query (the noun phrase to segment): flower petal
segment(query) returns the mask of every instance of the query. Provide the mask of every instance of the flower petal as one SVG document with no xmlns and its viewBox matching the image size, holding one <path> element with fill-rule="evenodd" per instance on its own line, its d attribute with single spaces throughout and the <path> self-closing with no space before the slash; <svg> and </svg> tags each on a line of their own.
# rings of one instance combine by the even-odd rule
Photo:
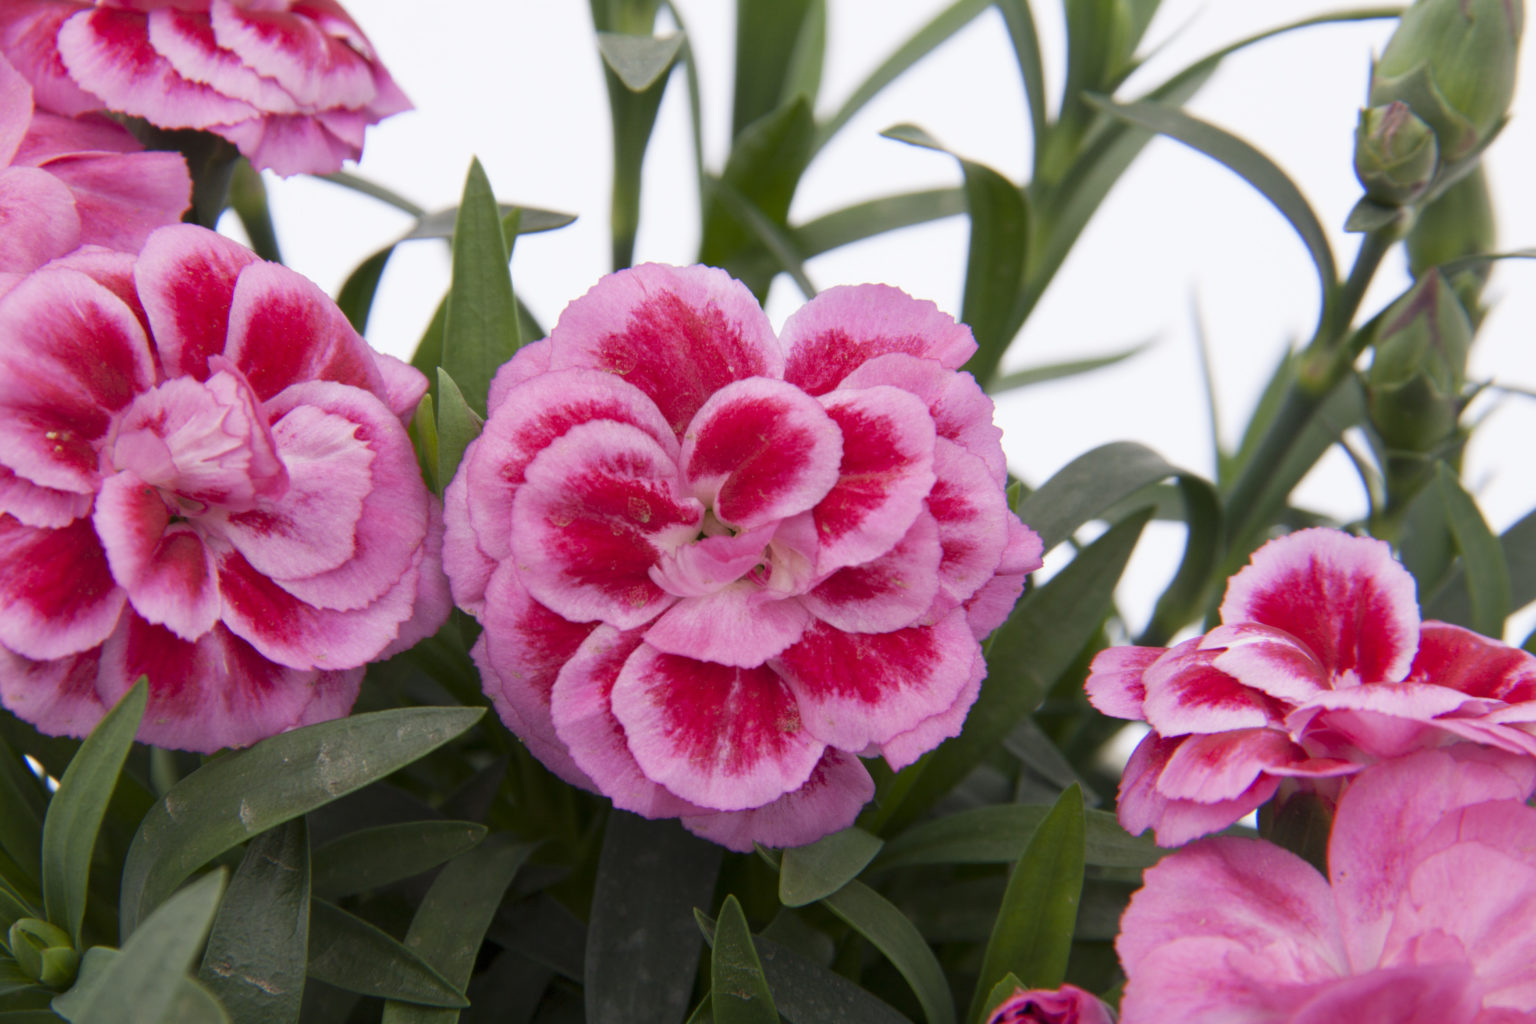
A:
<svg viewBox="0 0 1536 1024">
<path fill-rule="evenodd" d="M 44 169 L 69 188 L 80 223 L 79 243 L 137 253 L 153 230 L 177 222 L 190 205 L 191 187 L 184 158 L 180 154 L 159 152 L 118 154 L 87 154 L 50 160 Z"/>
<path fill-rule="evenodd" d="M 1022 523 L 1010 510 L 1005 519 L 1008 539 L 995 574 L 964 604 L 974 637 L 982 641 L 1007 620 L 1023 591 L 1027 576 L 1043 566 L 1043 543 L 1039 535 Z"/>
<path fill-rule="evenodd" d="M 58 0 L 6 0 L 0 15 L 0 50 L 33 86 L 37 108 L 71 116 L 99 109 L 102 101 L 80 89 L 71 78 L 58 54 L 57 37 L 60 25 L 86 7 L 84 2 L 63 3 Z"/>
<path fill-rule="evenodd" d="M 995 574 L 1010 539 L 1010 519 L 1015 519 L 1008 508 L 1004 491 L 991 477 L 984 463 L 951 442 L 939 437 L 935 446 L 934 470 L 937 478 L 927 497 L 927 508 L 937 521 L 943 556 L 939 577 L 944 596 L 958 605 L 967 601 Z"/>
<path fill-rule="evenodd" d="M 747 810 L 682 816 L 682 824 L 695 834 L 738 852 L 750 852 L 756 844 L 778 848 L 800 846 L 852 825 L 865 804 L 875 796 L 874 781 L 856 756 L 828 747 L 808 779 L 799 788 L 763 806 Z"/>
<path fill-rule="evenodd" d="M 147 31 L 150 44 L 159 55 L 165 58 L 181 78 L 211 86 L 219 94 L 245 102 L 260 110 L 275 113 L 293 113 L 300 109 L 298 101 L 276 81 L 259 73 L 230 49 L 221 47 L 215 38 L 208 13 L 167 6 L 148 11 Z"/>
<path fill-rule="evenodd" d="M 46 735 L 86 736 L 108 710 L 96 688 L 101 650 L 97 645 L 75 655 L 49 660 L 33 661 L 0 646 L 0 705 Z"/>
<path fill-rule="evenodd" d="M 869 562 L 837 570 L 800 599 L 813 615 L 832 628 L 852 633 L 883 633 L 918 624 L 939 596 L 942 553 L 939 525 L 926 511 L 918 516 L 905 536 L 886 553 Z"/>
<path fill-rule="evenodd" d="M 1220 733 L 1228 730 L 1263 727 L 1277 720 L 1278 715 L 1269 700 L 1215 667 L 1214 662 L 1218 653 L 1199 649 L 1200 640 L 1196 638 L 1177 645 L 1148 666 L 1143 675 L 1145 690 L 1143 709 L 1147 721 L 1162 735 L 1171 736 L 1193 733 Z"/>
<path fill-rule="evenodd" d="M 879 752 L 892 771 L 900 771 L 947 739 L 960 735 L 969 712 L 979 696 L 981 684 L 987 673 L 986 662 L 978 649 L 968 680 L 950 707 L 918 723 L 913 727 L 894 736 L 880 745 Z"/>
<path fill-rule="evenodd" d="M 1212 804 L 1238 799 L 1269 769 L 1307 760 L 1307 753 L 1282 732 L 1274 729 L 1255 728 L 1236 730 L 1215 735 L 1192 735 L 1174 751 L 1158 777 L 1156 787 L 1161 794 L 1172 799 Z"/>
<path fill-rule="evenodd" d="M 1309 648 L 1285 631 L 1255 622 L 1243 622 L 1219 627 L 1204 636 L 1200 644 L 1201 649 L 1216 652 L 1212 663 L 1218 669 L 1248 687 L 1283 701 L 1298 703 L 1306 701 L 1330 685 L 1329 673 Z"/>
<path fill-rule="evenodd" d="M 6 466 L 0 464 L 0 513 L 9 514 L 27 526 L 53 528 L 60 527 L 91 512 L 92 499 L 91 495 L 40 487 L 18 476 Z"/>
<path fill-rule="evenodd" d="M 123 609 L 127 594 L 114 581 L 105 555 L 88 518 L 81 518 L 59 529 L 34 529 L 7 517 L 0 518 L 0 643 L 15 653 L 37 661 L 67 657 L 97 646 L 112 632 Z"/>
<path fill-rule="evenodd" d="M 211 629 L 219 617 L 221 606 L 212 557 L 199 534 L 185 523 L 172 524 L 165 503 L 156 490 L 126 470 L 107 479 L 98 495 L 92 519 L 114 577 L 125 590 L 136 612 L 149 622 L 162 625 L 186 641 L 193 642 Z"/>
<path fill-rule="evenodd" d="M 1092 660 L 1085 688 L 1090 703 L 1099 711 L 1112 717 L 1133 720 L 1144 720 L 1143 704 L 1145 699 L 1144 673 L 1168 649 L 1152 647 L 1123 646 L 1106 648 L 1097 653 Z"/>
<path fill-rule="evenodd" d="M 1278 777 L 1262 774 L 1245 793 L 1234 799 L 1209 803 L 1171 798 L 1159 792 L 1157 785 L 1160 775 L 1179 747 L 1196 737 L 1165 738 L 1150 731 L 1133 752 L 1122 775 L 1116 811 L 1122 826 L 1133 835 L 1154 827 L 1158 846 L 1173 847 L 1224 828 L 1236 822 L 1272 797 L 1281 783 Z"/>
<path fill-rule="evenodd" d="M 0 170 L 0 227 L 4 228 L 5 245 L 0 248 L 0 272 L 27 273 L 77 247 L 81 242 L 81 224 L 74 197 L 65 183 L 47 171 L 28 167 L 7 167 Z"/>
<path fill-rule="evenodd" d="M 209 16 L 218 47 L 231 51 L 248 67 L 261 76 L 275 81 L 304 108 L 359 108 L 371 102 L 376 92 L 367 59 L 342 40 L 330 36 L 311 18 L 283 6 L 238 4 L 225 0 L 212 0 Z"/>
<path fill-rule="evenodd" d="M 225 351 L 230 327 L 230 309 L 241 270 L 259 261 L 254 252 L 223 236 L 185 224 L 161 229 L 150 236 L 133 267 L 133 276 L 167 374 L 187 375 L 201 381 L 209 375 L 208 359 Z"/>
<path fill-rule="evenodd" d="M 1296 737 L 1323 731 L 1344 736 L 1351 744 L 1373 759 L 1399 757 L 1431 742 L 1439 733 L 1437 720 L 1478 702 L 1459 691 L 1426 683 L 1401 683 L 1362 686 L 1336 691 L 1322 691 L 1285 717 L 1286 728 Z"/>
<path fill-rule="evenodd" d="M 1494 699 L 1514 704 L 1536 700 L 1536 656 L 1487 638 L 1458 626 L 1434 621 L 1423 624 L 1418 651 L 1408 675 L 1408 681 L 1431 683 L 1463 692 L 1470 696 Z"/>
<path fill-rule="evenodd" d="M 813 618 L 803 603 L 795 599 L 782 599 L 750 580 L 741 580 L 708 595 L 683 598 L 666 609 L 644 632 L 644 640 L 659 651 L 746 669 L 762 664 L 799 640 Z"/>
<path fill-rule="evenodd" d="M 328 129 L 329 118 L 306 115 L 268 115 L 212 126 L 208 130 L 228 140 L 258 169 L 269 170 L 284 177 L 302 173 L 327 174 L 340 170 L 345 161 L 359 159 L 362 147 L 341 138 Z"/>
</svg>

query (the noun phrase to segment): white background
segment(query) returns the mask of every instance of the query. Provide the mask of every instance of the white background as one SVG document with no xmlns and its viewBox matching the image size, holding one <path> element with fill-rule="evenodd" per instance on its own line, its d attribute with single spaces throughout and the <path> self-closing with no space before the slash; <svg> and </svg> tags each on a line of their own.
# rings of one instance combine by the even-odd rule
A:
<svg viewBox="0 0 1536 1024">
<path fill-rule="evenodd" d="M 1119 367 L 1004 395 L 998 412 L 1012 471 L 1034 485 L 1099 443 L 1132 438 L 1204 476 L 1214 472 L 1208 423 L 1191 313 L 1198 306 L 1212 345 L 1221 437 L 1232 445 L 1283 349 L 1305 340 L 1317 318 L 1317 277 L 1303 246 L 1276 210 L 1228 171 L 1174 142 L 1154 141 L 1111 194 L 1017 342 L 1004 369 L 1085 357 L 1155 338 L 1152 350 Z M 586 1 L 577 0 L 352 0 L 348 5 L 417 109 L 372 128 L 359 172 L 432 209 L 455 205 L 471 155 L 480 156 L 500 200 L 578 214 L 567 229 L 520 238 L 512 265 L 516 287 L 545 326 L 607 270 L 610 152 L 606 97 Z M 880 138 L 882 128 L 915 121 L 953 149 L 1022 181 L 1031 152 L 1021 88 L 1001 17 L 990 9 L 871 103 L 811 165 L 792 208 L 793 223 L 884 193 L 960 183 L 953 159 Z M 1360 191 L 1351 171 L 1352 134 L 1373 51 L 1381 49 L 1390 21 L 1316 27 L 1250 48 L 1230 59 L 1191 106 L 1195 112 L 1242 135 L 1281 164 L 1306 193 L 1329 231 L 1339 265 L 1348 267 L 1358 240 L 1339 229 Z M 287 261 L 334 293 L 354 265 L 409 227 L 406 216 L 323 181 L 269 178 L 278 231 Z M 967 224 L 957 217 L 834 251 L 807 265 L 817 286 L 883 280 L 959 313 Z M 648 157 L 637 261 L 693 262 L 699 233 L 684 79 L 678 71 L 669 87 Z M 1162 49 L 1119 95 L 1136 96 L 1207 52 L 1257 30 L 1343 5 L 1312 0 L 1166 0 L 1142 50 Z M 1479 399 L 1473 415 L 1486 415 L 1467 457 L 1467 476 L 1490 522 L 1500 530 L 1536 505 L 1532 452 L 1536 403 L 1519 397 Z M 883 58 L 946 5 L 940 0 L 830 0 L 828 61 L 817 112 L 829 114 Z M 1536 390 L 1536 263 L 1508 262 L 1497 269 L 1487 296 L 1494 304 L 1472 354 L 1471 376 Z M 447 283 L 447 257 L 441 243 L 415 242 L 396 251 L 367 331 L 376 347 L 408 357 Z M 1529 186 L 1536 149 L 1536 68 L 1528 58 L 1512 122 L 1487 158 L 1505 248 L 1536 245 L 1536 198 Z M 728 147 L 734 26 L 729 0 L 678 0 L 702 73 L 706 162 L 718 171 Z M 1153 525 L 1121 590 L 1132 619 L 1144 616 L 1183 550 L 1180 527 Z M 1363 490 L 1344 458 L 1335 456 L 1303 483 L 1302 500 L 1346 519 L 1365 513 Z M 1058 3 L 1036 0 L 1051 90 L 1060 91 L 1063 47 Z M 1390 301 L 1407 283 L 1400 256 L 1393 256 L 1366 299 L 1366 315 Z M 776 324 L 803 299 L 782 274 L 768 302 Z"/>
</svg>

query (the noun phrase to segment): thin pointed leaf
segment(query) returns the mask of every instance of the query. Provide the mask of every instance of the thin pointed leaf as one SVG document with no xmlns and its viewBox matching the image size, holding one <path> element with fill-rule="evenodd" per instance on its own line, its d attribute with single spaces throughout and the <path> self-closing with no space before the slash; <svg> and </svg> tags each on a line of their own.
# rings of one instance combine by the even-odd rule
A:
<svg viewBox="0 0 1536 1024">
<path fill-rule="evenodd" d="M 0 864 L 8 860 L 15 865 L 15 870 L 0 872 L 0 878 L 8 879 L 13 885 L 35 892 L 40 888 L 41 866 L 40 852 L 43 821 L 48 800 L 44 787 L 22 756 L 0 737 Z"/>
<path fill-rule="evenodd" d="M 217 997 L 236 1024 L 297 1024 L 301 1007 L 308 957 L 310 890 L 309 838 L 305 819 L 297 818 L 274 828 L 251 841 L 215 917 L 198 977 Z"/>
<path fill-rule="evenodd" d="M 795 250 L 808 258 L 885 232 L 966 213 L 967 207 L 963 188 L 943 188 L 899 194 L 861 202 L 821 216 L 789 231 Z"/>
<path fill-rule="evenodd" d="M 107 807 L 147 704 L 147 680 L 142 676 L 85 739 L 50 801 L 42 832 L 42 885 L 46 919 L 67 930 L 77 948 L 83 948 L 82 933 L 92 855 Z"/>
<path fill-rule="evenodd" d="M 516 237 L 558 229 L 575 222 L 577 215 L 540 208 L 498 202 L 496 209 L 501 220 L 504 236 L 509 246 Z M 425 214 L 419 218 L 411 230 L 401 237 L 400 241 L 436 239 L 450 239 L 454 236 L 459 210 L 457 206 Z"/>
<path fill-rule="evenodd" d="M 1149 485 L 1182 473 L 1149 448 L 1134 442 L 1114 442 L 1092 450 L 1069 463 L 1027 497 L 1019 507 L 1018 514 L 1041 538 L 1047 552 L 1068 538 L 1082 525 L 1098 517 L 1121 500 Z"/>
<path fill-rule="evenodd" d="M 827 13 L 826 0 L 810 0 L 803 17 L 787 62 L 779 99 L 779 106 L 802 97 L 814 108 L 818 95 L 824 70 L 827 40 Z"/>
<path fill-rule="evenodd" d="M 994 378 L 988 388 L 989 393 L 996 395 L 1009 390 L 1079 375 L 1118 364 L 1141 354 L 1151 347 L 1152 342 L 1144 342 L 1129 348 L 1102 356 L 1031 367 Z"/>
<path fill-rule="evenodd" d="M 487 835 L 485 826 L 469 821 L 415 821 L 365 829 L 347 834 L 316 849 L 313 858 L 313 888 L 316 895 L 326 899 L 334 899 L 379 888 L 421 874 L 473 848 Z"/>
<path fill-rule="evenodd" d="M 711 1010 L 715 1024 L 777 1024 L 779 1017 L 742 908 L 735 895 L 728 895 L 723 903 L 715 929 L 711 963 Z"/>
<path fill-rule="evenodd" d="M 792 1024 L 911 1024 L 906 1017 L 855 983 L 788 948 L 758 935 L 754 941 L 779 1013 Z"/>
<path fill-rule="evenodd" d="M 509 249 L 488 178 L 478 160 L 473 160 L 468 174 L 454 230 L 452 281 L 445 318 L 441 364 L 459 385 L 471 409 L 483 416 L 490 381 L 498 367 L 512 357 L 519 344 L 517 309 L 508 267 Z"/>
<path fill-rule="evenodd" d="M 1022 855 L 1028 840 L 1050 809 L 1042 805 L 1004 804 L 969 809 L 929 820 L 914 826 L 891 839 L 869 867 L 871 872 L 941 864 L 1012 864 Z M 1085 857 L 1087 864 L 1113 868 L 1147 868 L 1171 851 L 1156 846 L 1149 836 L 1132 837 L 1123 830 L 1113 812 L 1090 810 L 1086 812 Z"/>
<path fill-rule="evenodd" d="M 1032 143 L 1037 154 L 1042 152 L 1048 127 L 1047 122 L 1045 82 L 1040 44 L 1030 5 L 1028 0 L 999 0 L 996 4 L 1006 23 L 1023 84 L 1030 117 Z"/>
<path fill-rule="evenodd" d="M 120 920 L 124 935 L 131 935 L 139 920 L 204 863 L 252 837 L 375 781 L 429 753 L 471 727 L 484 714 L 481 708 L 411 708 L 368 713 L 309 726 L 268 738 L 250 748 L 207 764 L 179 783 L 149 811 L 131 843 L 123 869 Z"/>
<path fill-rule="evenodd" d="M 797 251 L 796 244 L 789 231 L 772 221 L 755 206 L 740 196 L 727 181 L 717 183 L 715 196 L 741 225 L 746 227 L 761 247 L 771 256 L 777 265 L 775 269 L 788 273 L 795 282 L 806 301 L 814 297 L 818 290 L 808 275 L 802 255 Z"/>
<path fill-rule="evenodd" d="M 972 1001 L 970 1019 L 976 1019 L 993 987 L 1011 974 L 1022 980 L 1026 988 L 1056 989 L 1065 979 L 1084 876 L 1085 816 L 1081 789 L 1075 785 L 1067 788 L 1036 829 L 1012 871 L 983 959 L 979 983 Z"/>
<path fill-rule="evenodd" d="M 206 987 L 190 976 L 183 976 L 177 979 L 176 990 L 169 1008 L 162 1019 L 173 1024 L 234 1024 L 223 1005 Z M 84 967 L 74 987 L 67 995 L 66 1007 L 84 997 L 102 982 L 107 967 L 121 957 L 121 951 L 108 947 L 93 947 L 84 955 L 89 964 L 89 974 Z M 32 1024 L 33 1019 L 22 1013 L 13 1014 L 0 1012 L 0 1024 Z M 34 1018 L 49 1024 L 57 1024 L 60 1015 L 52 1011 L 33 1011 L 46 1013 L 46 1018 Z M 45 999 L 42 1005 L 48 1005 Z"/>
<path fill-rule="evenodd" d="M 339 171 L 321 176 L 321 179 L 368 196 L 392 206 L 413 217 L 422 217 L 426 212 L 423 208 L 383 185 L 364 178 L 351 172 Z"/>
<path fill-rule="evenodd" d="M 253 251 L 264 260 L 281 263 L 282 258 L 270 209 L 266 187 L 259 172 L 253 169 L 249 161 L 242 157 L 236 161 L 229 185 L 228 204 L 240 221 Z"/>
<path fill-rule="evenodd" d="M 335 301 L 354 329 L 360 334 L 365 332 L 373 304 L 382 276 L 395 247 L 391 245 L 372 254 L 355 268 L 343 283 Z"/>
<path fill-rule="evenodd" d="M 953 1000 L 945 974 L 920 932 L 902 912 L 872 889 L 854 880 L 822 902 L 825 906 L 870 941 L 900 972 L 912 988 L 929 1024 L 955 1024 Z"/>
<path fill-rule="evenodd" d="M 1521 609 L 1536 600 L 1536 511 L 1532 511 L 1509 527 L 1500 537 L 1500 548 L 1510 578 L 1511 609 Z M 1464 624 L 1472 620 L 1468 590 L 1463 580 L 1464 568 L 1458 564 L 1443 585 L 1424 604 L 1424 617 Z"/>
<path fill-rule="evenodd" d="M 658 82 L 672 68 L 683 46 L 684 38 L 678 33 L 658 37 L 610 32 L 597 32 L 599 51 L 606 65 L 631 92 L 642 93 Z"/>
<path fill-rule="evenodd" d="M 318 899 L 311 902 L 308 976 L 349 992 L 436 1007 L 461 1009 L 469 1004 L 460 989 L 404 945 L 366 921 L 330 903 Z"/>
<path fill-rule="evenodd" d="M 441 496 L 446 483 L 440 477 L 440 453 L 436 422 L 435 405 L 432 395 L 428 393 L 423 395 L 413 417 L 409 432 L 423 478 L 437 495 Z"/>
<path fill-rule="evenodd" d="M 445 487 L 452 479 L 467 447 L 481 432 L 484 421 L 470 405 L 457 383 L 444 367 L 437 370 L 438 392 L 436 434 L 438 455 L 437 480 Z"/>
<path fill-rule="evenodd" d="M 805 906 L 831 894 L 856 877 L 881 849 L 885 841 L 855 826 L 828 835 L 808 845 L 784 850 L 781 859 L 779 883 L 779 899 L 783 905 L 791 907 Z"/>
<path fill-rule="evenodd" d="M 975 1019 L 989 1021 L 991 1016 L 999 1006 L 1016 992 L 1026 987 L 1016 975 L 1009 973 L 993 986 L 983 1005 L 981 1016 Z"/>
<path fill-rule="evenodd" d="M 1464 490 L 1453 471 L 1444 462 L 1436 465 L 1436 486 L 1445 509 L 1446 519 L 1465 568 L 1463 576 L 1470 601 L 1469 628 L 1486 636 L 1502 638 L 1510 604 L 1510 581 L 1499 540 L 1491 531 L 1472 497 Z"/>
<path fill-rule="evenodd" d="M 738 0 L 736 7 L 736 56 L 732 121 L 732 139 L 739 140 L 751 124 L 801 95 L 813 107 L 820 78 L 820 62 L 815 39 L 818 29 L 813 20 L 819 15 L 822 21 L 819 32 L 824 50 L 825 12 L 815 0 Z M 807 28 L 808 18 L 814 23 Z"/>
</svg>

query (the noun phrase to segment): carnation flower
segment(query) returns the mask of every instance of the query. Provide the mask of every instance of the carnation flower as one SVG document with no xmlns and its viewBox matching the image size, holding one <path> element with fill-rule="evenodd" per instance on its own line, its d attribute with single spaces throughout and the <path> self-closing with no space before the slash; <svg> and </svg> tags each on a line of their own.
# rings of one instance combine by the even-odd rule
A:
<svg viewBox="0 0 1536 1024">
<path fill-rule="evenodd" d="M 162 129 L 203 129 L 230 140 L 259 169 L 271 169 L 283 175 L 330 172 L 359 157 L 366 127 L 411 105 L 381 64 L 361 29 L 335 0 L 32 0 L 8 0 L 0 17 L 0 47 L 35 85 L 40 105 L 66 115 L 104 109 L 139 117 Z"/>
<path fill-rule="evenodd" d="M 985 673 L 979 640 L 1002 622 L 1040 556 L 1040 542 L 1006 507 L 1006 471 L 989 398 L 960 366 L 976 348 L 969 331 L 929 304 L 878 284 L 826 290 L 789 319 L 778 339 L 749 290 L 718 269 L 648 265 L 607 277 L 565 310 L 549 338 L 520 350 L 491 386 L 489 417 L 447 492 L 446 565 L 456 600 L 485 626 L 473 653 L 501 717 L 553 771 L 643 816 L 681 817 L 688 828 L 733 848 L 804 843 L 849 824 L 874 788 L 857 755 L 882 755 L 898 770 L 959 730 Z"/>
<path fill-rule="evenodd" d="M 191 185 L 183 158 L 177 154 L 144 151 L 126 130 L 102 116 L 74 119 L 36 110 L 31 86 L 13 66 L 0 55 L 0 294 L 22 275 L 85 244 L 136 252 L 154 228 L 176 223 L 189 204 Z"/>
<path fill-rule="evenodd" d="M 7 708 L 47 733 L 84 735 L 141 674 L 149 677 L 149 705 L 138 737 L 148 743 L 201 751 L 244 745 L 285 729 L 346 714 L 356 697 L 365 664 L 435 631 L 450 607 L 439 564 L 440 523 L 403 425 L 427 386 L 421 373 L 369 349 L 330 300 L 303 277 L 202 228 L 177 225 L 153 233 L 138 258 L 90 248 L 33 272 L 0 300 L 0 699 Z"/>
<path fill-rule="evenodd" d="M 1300 858 L 1265 841 L 1221 837 L 1202 840 L 1163 859 L 1147 872 L 1122 919 L 1116 947 L 1128 979 L 1121 1010 L 1125 1024 L 1335 1024 L 1342 1021 L 1442 1024 L 1511 1024 L 1536 1014 L 1536 810 L 1525 805 L 1534 777 L 1528 763 L 1490 762 L 1480 748 L 1465 746 L 1425 751 L 1366 769 L 1341 797 L 1328 846 L 1329 880 Z"/>
<path fill-rule="evenodd" d="M 1326 529 L 1307 529 L 1268 543 L 1228 582 L 1219 628 L 1171 648 L 1113 647 L 1096 655 L 1086 685 L 1093 706 L 1112 716 L 1147 721 L 1153 728 L 1133 753 L 1121 781 L 1119 820 L 1133 834 L 1154 826 L 1159 844 L 1173 846 L 1229 825 L 1274 796 L 1284 780 L 1334 798 L 1346 778 L 1372 763 L 1405 755 L 1423 747 L 1465 742 L 1486 745 L 1500 757 L 1524 761 L 1536 756 L 1530 723 L 1536 722 L 1536 657 L 1450 624 L 1420 621 L 1413 579 L 1382 542 Z"/>
<path fill-rule="evenodd" d="M 994 1010 L 987 1020 L 987 1024 L 1115 1024 L 1116 1016 L 1111 1008 L 1088 992 L 1068 983 L 1055 990 L 1017 990 Z"/>
</svg>

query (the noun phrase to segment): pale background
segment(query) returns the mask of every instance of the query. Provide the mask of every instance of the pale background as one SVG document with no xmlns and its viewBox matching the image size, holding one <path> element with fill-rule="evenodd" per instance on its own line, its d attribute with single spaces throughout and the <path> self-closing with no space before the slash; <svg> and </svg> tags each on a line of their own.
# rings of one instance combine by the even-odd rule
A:
<svg viewBox="0 0 1536 1024">
<path fill-rule="evenodd" d="M 998 403 L 1011 469 L 1033 485 L 1101 443 L 1131 438 L 1208 477 L 1213 464 L 1191 312 L 1198 304 L 1212 345 L 1223 439 L 1232 444 L 1283 348 L 1306 338 L 1317 317 L 1316 274 L 1300 242 L 1274 208 L 1226 170 L 1176 143 L 1159 140 L 1148 148 L 1102 207 L 1017 343 L 1005 369 L 1106 353 L 1155 337 L 1152 350 L 1119 367 L 1007 394 Z M 575 225 L 519 240 L 512 265 L 516 287 L 545 326 L 608 269 L 609 134 L 605 93 L 586 0 L 350 0 L 349 7 L 417 108 L 371 129 L 359 172 L 432 209 L 455 205 L 471 155 L 480 156 L 500 200 L 576 213 Z M 919 123 L 954 150 L 1021 180 L 1030 148 L 1021 88 L 1000 15 L 990 10 L 874 100 L 810 166 L 791 212 L 795 223 L 874 195 L 959 183 L 953 159 L 880 138 L 879 131 L 900 121 Z M 1254 47 L 1230 59 L 1191 106 L 1196 113 L 1245 137 L 1286 167 L 1330 228 L 1337 260 L 1347 268 L 1357 241 L 1337 228 L 1360 193 L 1351 171 L 1352 133 L 1372 54 L 1391 28 L 1385 21 L 1313 28 Z M 268 178 L 286 260 L 333 293 L 357 263 L 408 228 L 408 217 L 321 180 Z M 885 280 L 958 314 L 968 230 L 958 216 L 828 253 L 807 265 L 817 286 Z M 684 82 L 680 71 L 668 89 L 648 158 L 636 261 L 693 262 L 699 231 Z M 1133 97 L 1205 53 L 1259 29 L 1343 5 L 1312 0 L 1166 0 L 1147 41 L 1164 49 L 1120 94 Z M 1474 413 L 1487 416 L 1467 456 L 1468 477 L 1492 526 L 1502 529 L 1536 505 L 1532 452 L 1536 402 L 1519 396 L 1479 399 Z M 937 0 L 830 0 L 828 62 L 817 112 L 827 114 L 888 54 L 945 5 Z M 1495 303 L 1472 354 L 1472 377 L 1536 390 L 1536 264 L 1511 262 L 1498 267 L 1487 297 Z M 447 283 L 448 261 L 441 243 L 413 242 L 397 251 L 384 279 L 367 336 L 385 351 L 408 357 Z M 1487 158 L 1506 248 L 1536 245 L 1536 198 L 1529 186 L 1536 149 L 1536 70 L 1529 47 L 1513 121 Z M 675 0 L 691 32 L 702 75 L 706 162 L 718 170 L 728 149 L 734 5 L 726 0 Z M 1121 594 L 1135 626 L 1166 582 L 1182 550 L 1182 527 L 1154 524 L 1143 540 Z M 1302 500 L 1348 519 L 1366 510 L 1361 485 L 1338 453 L 1303 483 Z M 1063 75 L 1059 3 L 1035 3 L 1053 91 Z M 1388 263 L 1366 301 L 1367 314 L 1389 302 L 1407 283 L 1400 257 Z M 782 275 L 768 302 L 776 325 L 803 300 Z M 1511 637 L 1524 638 L 1530 614 L 1512 619 Z"/>
</svg>

